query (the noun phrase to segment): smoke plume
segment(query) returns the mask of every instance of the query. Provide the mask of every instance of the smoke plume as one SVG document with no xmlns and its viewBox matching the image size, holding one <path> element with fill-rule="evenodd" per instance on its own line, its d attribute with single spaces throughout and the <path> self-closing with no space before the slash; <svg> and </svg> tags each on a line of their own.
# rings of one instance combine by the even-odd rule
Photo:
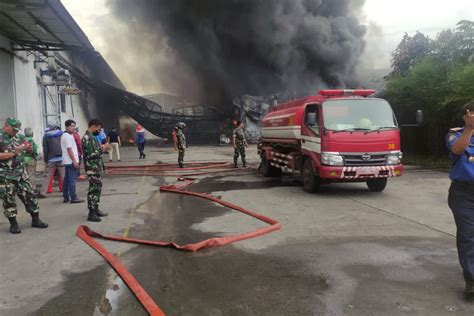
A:
<svg viewBox="0 0 474 316">
<path fill-rule="evenodd" d="M 349 87 L 357 83 L 354 70 L 363 51 L 366 28 L 359 21 L 357 17 L 364 1 L 337 0 L 134 0 L 108 0 L 107 4 L 117 20 L 126 26 L 126 31 L 108 36 L 109 42 L 120 36 L 120 42 L 125 41 L 133 56 L 125 55 L 129 63 L 132 57 L 143 73 L 142 79 L 147 80 L 147 92 L 156 92 L 160 90 L 185 96 L 198 101 L 216 105 L 231 100 L 231 96 L 244 94 L 265 95 L 287 90 L 297 95 L 313 93 L 320 87 Z M 117 50 L 114 57 L 118 58 L 125 52 Z"/>
</svg>

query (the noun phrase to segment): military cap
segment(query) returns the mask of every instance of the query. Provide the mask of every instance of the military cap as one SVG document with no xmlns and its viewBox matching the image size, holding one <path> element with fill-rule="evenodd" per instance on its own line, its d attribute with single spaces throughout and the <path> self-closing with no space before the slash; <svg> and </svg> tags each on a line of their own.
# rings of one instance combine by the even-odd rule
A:
<svg viewBox="0 0 474 316">
<path fill-rule="evenodd" d="M 15 119 L 11 117 L 10 117 L 6 119 L 6 124 L 11 127 L 11 128 L 17 132 L 21 130 L 21 121 L 17 119 Z"/>
</svg>

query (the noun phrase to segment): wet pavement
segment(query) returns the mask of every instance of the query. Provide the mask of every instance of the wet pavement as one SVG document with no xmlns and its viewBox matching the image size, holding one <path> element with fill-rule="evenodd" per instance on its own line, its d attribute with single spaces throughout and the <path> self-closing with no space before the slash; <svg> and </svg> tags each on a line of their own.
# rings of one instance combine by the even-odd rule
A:
<svg viewBox="0 0 474 316">
<path fill-rule="evenodd" d="M 406 176 L 390 181 L 386 191 L 380 194 L 371 193 L 361 184 L 328 185 L 319 195 L 306 194 L 293 179 L 265 179 L 254 173 L 234 173 L 203 178 L 191 187 L 192 191 L 207 192 L 280 221 L 282 225 L 281 231 L 233 244 L 192 253 L 147 246 L 134 246 L 99 240 L 109 249 L 116 253 L 158 305 L 170 315 L 470 315 L 474 315 L 474 305 L 462 299 L 463 282 L 455 247 L 453 220 L 445 201 L 448 184 L 446 172 L 408 168 Z M 60 236 L 34 245 L 49 253 L 59 253 L 53 260 L 64 260 L 63 264 L 52 264 L 50 269 L 43 268 L 50 284 L 41 284 L 42 291 L 29 291 L 45 279 L 34 276 L 26 280 L 17 272 L 10 276 L 0 267 L 0 272 L 10 283 L 0 285 L 0 315 L 146 315 L 144 309 L 110 267 L 93 251 L 72 235 L 71 229 L 82 223 L 79 214 L 68 217 L 68 227 L 60 227 L 53 231 Z M 173 178 L 114 176 L 107 179 L 109 185 L 104 195 L 104 210 L 114 211 L 105 222 L 91 227 L 102 232 L 153 240 L 175 241 L 181 244 L 194 242 L 211 237 L 246 232 L 266 225 L 254 219 L 205 200 L 187 196 L 158 192 L 159 184 L 175 182 Z M 195 147 L 186 158 L 196 160 L 223 160 L 230 151 L 224 147 Z M 0 241 L 1 266 L 13 262 L 4 258 L 11 256 L 10 251 L 26 244 L 29 239 L 14 239 L 3 232 Z M 15 256 L 20 268 L 35 272 L 35 261 L 24 262 L 31 257 L 25 246 Z M 175 158 L 169 149 L 154 149 L 150 157 L 167 161 Z M 8 284 L 15 284 L 15 296 L 9 289 Z M 251 152 L 250 159 L 256 162 L 256 154 Z M 0 229 L 5 231 L 7 224 L 1 224 Z"/>
</svg>

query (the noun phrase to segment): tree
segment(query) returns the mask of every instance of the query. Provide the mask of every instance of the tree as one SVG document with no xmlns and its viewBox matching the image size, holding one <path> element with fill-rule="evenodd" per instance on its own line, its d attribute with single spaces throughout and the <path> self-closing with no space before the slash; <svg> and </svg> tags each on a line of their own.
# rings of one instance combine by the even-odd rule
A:
<svg viewBox="0 0 474 316">
<path fill-rule="evenodd" d="M 432 53 L 439 58 L 440 62 L 444 62 L 450 65 L 450 67 L 456 67 L 470 62 L 474 62 L 474 21 L 461 20 L 452 31 L 451 29 L 441 31 L 437 36 L 436 40 L 432 41 Z"/>
<path fill-rule="evenodd" d="M 462 20 L 457 24 L 455 33 L 458 46 L 458 52 L 457 56 L 461 61 L 468 62 L 472 62 L 474 58 L 474 21 Z"/>
<path fill-rule="evenodd" d="M 406 34 L 392 55 L 392 66 L 393 70 L 387 80 L 386 89 L 383 93 L 384 97 L 391 103 L 401 123 L 413 121 L 413 115 L 419 108 L 425 112 L 425 122 L 423 128 L 402 129 L 402 139 L 403 151 L 413 155 L 447 156 L 444 139 L 449 128 L 462 125 L 462 105 L 474 99 L 474 22 L 462 20 L 458 23 L 455 28 L 441 31 L 434 40 L 430 40 L 420 32 L 411 37 Z"/>
<path fill-rule="evenodd" d="M 413 65 L 417 62 L 421 60 L 431 52 L 431 46 L 430 39 L 426 36 L 420 32 L 416 32 L 415 36 L 410 36 L 406 33 L 394 52 L 392 54 L 392 63 L 391 65 L 393 69 L 391 75 L 399 75 L 403 76 L 407 75 Z"/>
</svg>

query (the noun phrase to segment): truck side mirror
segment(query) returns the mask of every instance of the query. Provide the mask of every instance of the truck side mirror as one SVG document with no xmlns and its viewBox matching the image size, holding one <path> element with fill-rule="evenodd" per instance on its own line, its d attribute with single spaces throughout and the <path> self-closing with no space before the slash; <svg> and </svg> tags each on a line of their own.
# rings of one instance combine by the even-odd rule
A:
<svg viewBox="0 0 474 316">
<path fill-rule="evenodd" d="M 417 110 L 416 115 L 416 121 L 418 125 L 421 125 L 423 123 L 424 119 L 424 115 L 422 110 Z"/>
<path fill-rule="evenodd" d="M 316 123 L 316 113 L 308 113 L 307 116 L 307 125 L 310 126 L 314 126 L 318 125 Z"/>
</svg>

